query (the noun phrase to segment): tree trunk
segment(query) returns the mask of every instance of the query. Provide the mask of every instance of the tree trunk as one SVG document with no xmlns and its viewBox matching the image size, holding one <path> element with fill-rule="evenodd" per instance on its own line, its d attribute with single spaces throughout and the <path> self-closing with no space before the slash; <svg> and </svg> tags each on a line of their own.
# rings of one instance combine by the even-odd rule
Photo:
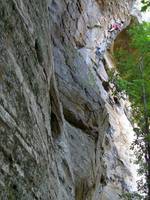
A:
<svg viewBox="0 0 150 200">
<path fill-rule="evenodd" d="M 146 91 L 145 87 L 143 71 L 144 69 L 144 64 L 143 57 L 141 57 L 140 60 L 139 68 L 141 73 L 141 77 L 143 81 L 142 86 L 142 96 L 144 111 L 144 131 L 143 129 L 145 137 L 147 137 L 149 134 L 149 120 L 148 113 L 147 102 Z M 147 195 L 147 200 L 150 200 L 150 146 L 149 141 L 146 141 L 145 139 L 145 149 L 146 147 L 145 156 L 147 169 L 145 170 L 147 170 L 145 176 L 146 174 L 147 184 L 147 191 L 148 197 Z"/>
</svg>

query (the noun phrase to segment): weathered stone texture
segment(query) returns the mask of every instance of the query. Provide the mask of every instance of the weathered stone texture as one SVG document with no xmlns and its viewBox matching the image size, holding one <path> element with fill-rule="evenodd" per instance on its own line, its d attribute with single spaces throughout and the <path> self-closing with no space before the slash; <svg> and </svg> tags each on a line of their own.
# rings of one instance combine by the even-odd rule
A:
<svg viewBox="0 0 150 200">
<path fill-rule="evenodd" d="M 101 58 L 118 33 L 109 34 L 108 29 L 114 19 L 121 19 L 125 20 L 125 27 L 130 19 L 131 1 L 115 0 L 117 1 L 67 0 L 54 0 L 50 1 L 42 0 L 4 0 L 0 0 L 0 114 L 0 199 L 5 200 L 31 200 L 35 199 L 50 200 L 92 200 L 119 199 L 117 193 L 121 193 L 122 190 L 127 190 L 133 180 L 130 166 L 126 167 L 125 162 L 129 160 L 124 154 L 125 148 L 122 153 L 118 153 L 124 137 L 127 138 L 127 148 L 129 148 L 130 143 L 127 136 L 128 132 L 124 126 L 119 125 L 121 116 L 128 123 L 122 107 L 120 108 L 115 103 L 114 99 L 106 88 L 108 78 L 105 68 L 105 63 L 103 59 L 101 61 L 95 54 L 96 46 L 101 46 L 100 57 Z"/>
<path fill-rule="evenodd" d="M 47 5 L 45 1 L 25 1 L 0 1 L 0 27 L 1 31 L 0 36 L 0 67 L 1 71 L 0 90 L 0 161 L 0 199 L 57 199 L 58 182 L 57 179 L 58 175 L 56 171 L 55 151 L 51 131 L 52 126 L 51 121 L 51 113 L 55 111 L 56 122 L 62 122 L 61 109 L 56 99 L 56 90 L 54 86 L 53 70 L 51 45 L 50 40 L 50 34 Z M 52 111 L 53 107 L 53 100 L 56 105 L 56 109 Z M 54 96 L 55 99 L 50 99 L 50 96 Z M 50 91 L 50 85 L 52 88 Z"/>
</svg>

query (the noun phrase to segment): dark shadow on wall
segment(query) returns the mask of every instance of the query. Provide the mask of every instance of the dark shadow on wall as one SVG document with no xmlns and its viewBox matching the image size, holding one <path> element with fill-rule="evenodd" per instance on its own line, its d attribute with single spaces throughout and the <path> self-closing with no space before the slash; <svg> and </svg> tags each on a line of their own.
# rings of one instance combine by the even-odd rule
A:
<svg viewBox="0 0 150 200">
<path fill-rule="evenodd" d="M 50 92 L 51 108 L 51 127 L 52 135 L 54 139 L 57 139 L 62 132 L 63 130 L 63 117 L 61 104 L 59 100 L 59 97 L 56 85 L 56 79 L 55 81 L 54 74 L 52 79 L 53 79 L 51 83 Z"/>
</svg>

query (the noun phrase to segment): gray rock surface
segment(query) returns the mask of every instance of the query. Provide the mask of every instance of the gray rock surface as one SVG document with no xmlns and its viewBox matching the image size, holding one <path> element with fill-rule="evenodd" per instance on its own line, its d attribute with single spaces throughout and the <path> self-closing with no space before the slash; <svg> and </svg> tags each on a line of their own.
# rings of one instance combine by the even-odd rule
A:
<svg viewBox="0 0 150 200">
<path fill-rule="evenodd" d="M 108 77 L 103 56 L 119 32 L 109 34 L 108 30 L 114 20 L 120 19 L 125 20 L 125 27 L 130 19 L 130 13 L 133 1 L 127 0 L 112 1 L 93 0 L 51 0 L 25 0 L 18 0 L 6 1 L 0 0 L 0 115 L 0 199 L 5 200 L 50 200 L 117 200 L 121 191 L 129 191 L 134 185 L 136 177 L 133 177 L 133 166 L 130 162 L 130 152 L 129 147 L 132 141 L 133 130 L 124 112 L 123 105 L 120 101 L 120 106 L 116 105 L 111 92 L 107 88 Z M 96 46 L 100 46 L 100 56 L 95 55 Z M 128 154 L 125 153 L 128 148 Z"/>
</svg>

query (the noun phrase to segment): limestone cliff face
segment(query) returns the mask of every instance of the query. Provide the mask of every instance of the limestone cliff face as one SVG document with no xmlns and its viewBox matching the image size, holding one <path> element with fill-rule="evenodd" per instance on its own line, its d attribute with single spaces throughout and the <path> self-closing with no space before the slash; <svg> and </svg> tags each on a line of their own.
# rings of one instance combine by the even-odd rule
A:
<svg viewBox="0 0 150 200">
<path fill-rule="evenodd" d="M 109 29 L 114 20 L 125 20 L 124 28 L 129 24 L 132 7 L 134 2 L 130 0 L 81 0 L 54 0 L 50 1 L 40 0 L 24 1 L 20 0 L 4 1 L 0 0 L 0 70 L 0 184 L 0 199 L 17 200 L 37 199 L 48 200 L 117 200 L 122 192 L 136 189 L 136 178 L 134 174 L 135 166 L 131 163 L 132 153 L 129 148 L 133 138 L 132 127 L 126 115 L 126 108 L 125 101 L 121 101 L 113 96 L 111 86 L 108 82 L 109 78 L 106 72 L 107 67 L 112 67 L 112 60 L 106 49 L 110 48 L 118 32 L 108 33 Z M 100 47 L 99 56 L 96 55 L 96 46 Z"/>
</svg>

